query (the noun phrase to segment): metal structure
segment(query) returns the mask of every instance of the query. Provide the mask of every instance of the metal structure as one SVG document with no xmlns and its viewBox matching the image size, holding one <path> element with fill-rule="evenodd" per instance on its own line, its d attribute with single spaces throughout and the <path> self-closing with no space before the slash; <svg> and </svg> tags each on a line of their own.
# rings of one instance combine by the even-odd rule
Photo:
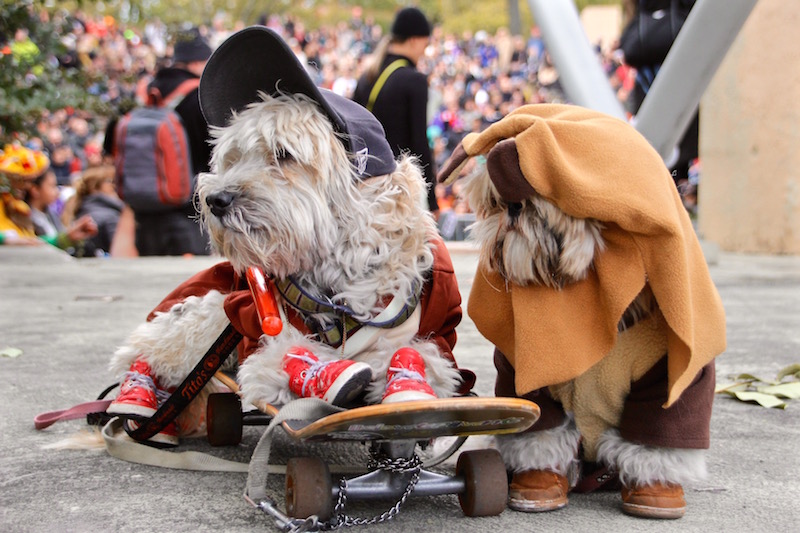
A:
<svg viewBox="0 0 800 533">
<path fill-rule="evenodd" d="M 758 0 L 698 0 L 678 35 L 636 116 L 635 126 L 654 147 L 665 161 L 671 158 L 713 76 Z M 562 86 L 572 103 L 624 118 L 621 105 L 616 99 L 582 28 L 573 0 L 528 0 L 531 10 L 541 30 L 544 41 L 562 80 Z"/>
<path fill-rule="evenodd" d="M 539 28 L 545 45 L 558 71 L 562 86 L 569 100 L 575 104 L 625 119 L 624 110 L 614 93 L 581 24 L 576 6 L 572 0 L 529 0 L 529 6 Z"/>
</svg>

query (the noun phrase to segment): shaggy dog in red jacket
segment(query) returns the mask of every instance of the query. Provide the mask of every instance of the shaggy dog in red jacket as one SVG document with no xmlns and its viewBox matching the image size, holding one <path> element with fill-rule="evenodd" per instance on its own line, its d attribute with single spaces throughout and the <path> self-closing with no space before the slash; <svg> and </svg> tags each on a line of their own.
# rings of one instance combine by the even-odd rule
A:
<svg viewBox="0 0 800 533">
<path fill-rule="evenodd" d="M 111 369 L 125 379 L 109 413 L 150 416 L 170 389 L 179 384 L 228 322 L 245 336 L 239 350 L 238 380 L 244 402 L 282 404 L 298 397 L 317 397 L 336 405 L 400 401 L 452 396 L 463 379 L 452 357 L 456 326 L 461 318 L 460 299 L 450 258 L 439 237 L 432 215 L 423 208 L 427 185 L 414 159 L 405 155 L 396 161 L 376 119 L 364 108 L 331 92 L 317 89 L 289 48 L 275 32 L 256 26 L 235 34 L 217 49 L 207 65 L 200 84 L 201 106 L 213 130 L 214 146 L 210 173 L 199 176 L 197 189 L 200 220 L 209 233 L 214 249 L 228 261 L 192 278 L 166 298 L 115 354 Z M 267 293 L 274 295 L 282 330 L 273 336 L 264 334 L 244 277 L 250 267 L 257 267 L 268 280 Z M 180 428 L 167 428 L 153 439 L 172 445 L 180 434 L 196 429 L 201 419 L 191 410 L 179 420 Z"/>
</svg>

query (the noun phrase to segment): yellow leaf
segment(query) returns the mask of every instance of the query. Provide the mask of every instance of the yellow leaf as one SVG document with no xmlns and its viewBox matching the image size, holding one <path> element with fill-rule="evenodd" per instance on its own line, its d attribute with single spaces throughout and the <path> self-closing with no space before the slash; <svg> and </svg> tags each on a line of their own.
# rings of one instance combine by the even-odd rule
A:
<svg viewBox="0 0 800 533">
<path fill-rule="evenodd" d="M 775 396 L 758 392 L 746 391 L 733 393 L 740 401 L 755 402 L 764 407 L 771 408 L 778 408 L 785 409 L 787 404 Z"/>
<path fill-rule="evenodd" d="M 785 377 L 793 375 L 795 378 L 800 379 L 800 363 L 796 363 L 786 367 L 779 372 L 777 376 L 777 380 L 780 381 Z"/>
<path fill-rule="evenodd" d="M 739 382 L 735 383 L 717 385 L 715 389 L 715 393 L 732 393 L 736 391 L 742 391 L 747 390 L 749 386 L 749 382 Z"/>
<path fill-rule="evenodd" d="M 747 373 L 737 375 L 734 379 L 738 381 L 753 382 L 760 382 L 769 383 L 771 382 Z"/>
<path fill-rule="evenodd" d="M 0 350 L 0 356 L 4 357 L 13 358 L 19 357 L 23 352 L 21 349 L 12 347 L 6 347 L 1 349 Z"/>
<path fill-rule="evenodd" d="M 794 399 L 800 398 L 800 381 L 796 381 L 794 382 L 790 382 L 782 383 L 765 387 L 759 387 L 757 392 L 759 392 L 785 398 Z"/>
</svg>

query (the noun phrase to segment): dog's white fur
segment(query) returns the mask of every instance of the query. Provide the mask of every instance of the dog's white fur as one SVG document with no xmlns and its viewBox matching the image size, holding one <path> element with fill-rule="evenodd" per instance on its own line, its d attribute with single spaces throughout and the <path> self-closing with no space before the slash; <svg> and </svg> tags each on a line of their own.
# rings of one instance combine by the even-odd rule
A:
<svg viewBox="0 0 800 533">
<path fill-rule="evenodd" d="M 463 190 L 470 206 L 476 214 L 477 221 L 470 229 L 472 238 L 480 244 L 480 261 L 487 269 L 499 272 L 510 282 L 522 286 L 534 283 L 559 288 L 567 283 L 584 279 L 592 264 L 595 253 L 602 252 L 604 245 L 601 235 L 602 225 L 599 221 L 590 219 L 577 219 L 566 214 L 543 198 L 535 194 L 523 201 L 517 215 L 512 215 L 509 204 L 501 199 L 487 172 L 481 168 L 464 183 Z"/>
<path fill-rule="evenodd" d="M 141 356 L 151 367 L 163 388 L 177 387 L 188 374 L 185 370 L 193 368 L 198 361 L 198 355 L 204 354 L 227 325 L 228 321 L 223 309 L 224 294 L 212 290 L 204 297 L 190 296 L 182 302 L 175 305 L 167 312 L 157 313 L 153 320 L 139 325 L 129 336 L 126 343 L 115 352 L 110 369 L 114 375 L 123 375 L 134 361 Z"/>
<path fill-rule="evenodd" d="M 158 385 L 163 389 L 168 389 L 179 385 L 228 324 L 222 305 L 225 296 L 213 289 L 203 297 L 191 296 L 171 308 L 168 312 L 157 313 L 153 320 L 140 324 L 129 336 L 125 344 L 116 350 L 110 365 L 111 373 L 121 378 L 139 356 L 149 364 L 158 380 Z M 190 404 L 179 416 L 178 425 L 185 436 L 205 433 L 205 407 L 208 394 L 226 389 L 211 382 Z"/>
<path fill-rule="evenodd" d="M 570 283 L 584 279 L 591 270 L 595 255 L 603 253 L 602 224 L 596 220 L 571 217 L 534 192 L 530 197 L 515 205 L 510 205 L 500 197 L 485 167 L 481 165 L 465 180 L 463 191 L 476 216 L 476 221 L 470 228 L 472 238 L 480 245 L 480 264 L 488 270 L 497 272 L 510 282 L 518 285 L 539 284 L 558 289 Z M 630 486 L 651 484 L 656 481 L 681 484 L 696 482 L 706 476 L 704 450 L 647 447 L 624 441 L 613 427 L 602 434 L 597 456 L 619 474 L 622 482 Z M 544 469 L 565 475 L 574 486 L 580 474 L 576 472 L 579 434 L 572 421 L 558 428 L 519 435 L 497 437 L 497 446 L 508 467 L 515 471 Z M 657 304 L 648 285 L 623 314 L 618 328 L 622 330 L 656 311 Z"/>
<path fill-rule="evenodd" d="M 622 439 L 617 430 L 612 429 L 604 433 L 599 442 L 598 449 L 598 459 L 610 465 L 614 465 L 622 483 L 628 486 L 649 485 L 656 482 L 685 485 L 696 484 L 706 478 L 707 472 L 704 450 L 694 449 L 659 448 L 631 443 Z"/>
<path fill-rule="evenodd" d="M 248 266 L 260 266 L 266 275 L 282 278 L 292 275 L 307 291 L 353 309 L 357 319 L 369 319 L 382 310 L 385 296 L 407 300 L 423 283 L 434 262 L 430 238 L 436 235 L 435 222 L 424 206 L 427 186 L 413 157 L 401 156 L 394 173 L 359 181 L 354 164 L 328 119 L 311 100 L 302 95 L 260 95 L 261 99 L 233 117 L 228 127 L 215 129 L 211 172 L 198 177 L 198 192 L 201 221 L 209 233 L 214 247 L 241 275 Z M 120 376 L 138 356 L 145 357 L 164 386 L 178 385 L 228 322 L 221 305 L 224 296 L 214 290 L 202 298 L 191 297 L 137 329 L 115 355 L 110 368 Z M 325 361 L 342 355 L 287 325 L 276 338 L 262 338 L 258 349 L 241 366 L 238 377 L 245 402 L 286 402 L 294 396 L 287 390 L 288 376 L 281 370 L 281 360 L 292 346 L 304 346 Z M 411 345 L 424 356 L 428 381 L 439 396 L 452 396 L 460 380 L 458 371 L 442 356 L 435 342 L 414 338 L 415 327 L 387 342 L 375 342 L 354 357 L 371 364 L 375 379 L 366 399 L 379 402 L 385 383 L 385 375 L 391 355 L 402 346 Z M 232 200 L 224 213 L 213 213 L 206 200 L 224 193 Z"/>
<path fill-rule="evenodd" d="M 546 470 L 558 473 L 568 478 L 572 484 L 576 483 L 580 472 L 579 463 L 577 456 L 580 442 L 580 434 L 569 416 L 561 426 L 546 430 L 530 432 L 514 435 L 496 437 L 496 447 L 500 452 L 508 469 L 515 473 L 530 470 Z M 536 450 L 535 454 L 530 453 L 532 449 Z"/>
</svg>

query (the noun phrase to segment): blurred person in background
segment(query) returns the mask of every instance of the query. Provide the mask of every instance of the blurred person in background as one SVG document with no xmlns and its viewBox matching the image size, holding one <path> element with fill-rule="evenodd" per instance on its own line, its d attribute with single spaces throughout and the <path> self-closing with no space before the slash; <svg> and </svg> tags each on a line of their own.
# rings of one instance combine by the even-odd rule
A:
<svg viewBox="0 0 800 533">
<path fill-rule="evenodd" d="M 115 168 L 111 165 L 89 167 L 74 183 L 75 193 L 66 203 L 62 219 L 65 225 L 69 225 L 75 220 L 87 215 L 91 216 L 97 226 L 97 233 L 85 242 L 85 256 L 105 256 L 110 254 L 112 240 L 124 205 L 116 193 L 115 182 Z"/>
<path fill-rule="evenodd" d="M 59 197 L 59 190 L 55 174 L 52 169 L 48 169 L 42 175 L 29 181 L 25 193 L 25 201 L 30 207 L 30 216 L 36 236 L 76 257 L 84 257 L 86 254 L 85 241 L 97 233 L 97 226 L 91 216 L 87 215 L 72 221 L 69 226 L 65 226 L 56 212 L 54 207 Z"/>
<path fill-rule="evenodd" d="M 65 229 L 56 216 L 54 221 L 48 207 L 58 198 L 58 189 L 54 173 L 49 170 L 49 160 L 44 152 L 27 148 L 18 144 L 5 145 L 0 155 L 0 244 L 11 245 L 36 245 L 45 242 L 65 250 L 78 250 L 82 241 L 96 233 L 97 228 L 90 216 L 76 220 Z"/>
<path fill-rule="evenodd" d="M 659 72 L 663 62 L 673 43 L 695 3 L 695 0 L 625 0 L 624 6 L 632 15 L 622 32 L 619 44 L 625 64 L 635 69 L 635 83 L 629 95 L 629 106 L 633 114 L 637 113 Z M 686 200 L 686 192 L 696 196 L 696 180 L 689 191 L 690 171 L 698 165 L 699 149 L 699 111 L 695 111 L 693 116 L 668 163 L 674 181 L 682 197 Z"/>
<path fill-rule="evenodd" d="M 352 99 L 370 110 L 383 125 L 387 138 L 396 158 L 402 152 L 408 152 L 417 157 L 428 185 L 428 208 L 438 217 L 438 208 L 434 187 L 436 180 L 436 171 L 427 135 L 428 80 L 426 75 L 417 70 L 416 65 L 423 56 L 430 40 L 432 26 L 422 11 L 412 6 L 400 10 L 396 15 L 390 29 L 390 35 L 380 43 L 373 57 L 373 62 L 358 82 Z"/>
<path fill-rule="evenodd" d="M 123 209 L 117 231 L 125 234 L 119 236 L 119 246 L 113 247 L 112 255 L 131 256 L 176 255 L 208 255 L 210 251 L 207 237 L 203 235 L 200 226 L 196 221 L 197 214 L 192 201 L 168 211 L 148 213 L 134 212 L 128 205 Z M 148 94 L 166 100 L 181 84 L 190 79 L 199 79 L 212 50 L 196 27 L 177 33 L 172 65 L 158 70 L 147 88 Z M 173 108 L 180 118 L 187 135 L 193 176 L 208 171 L 211 152 L 210 137 L 207 124 L 200 108 L 198 91 L 195 87 Z M 107 136 L 113 137 L 115 128 L 113 124 L 107 128 Z M 115 144 L 107 139 L 104 144 L 107 148 Z"/>
</svg>

